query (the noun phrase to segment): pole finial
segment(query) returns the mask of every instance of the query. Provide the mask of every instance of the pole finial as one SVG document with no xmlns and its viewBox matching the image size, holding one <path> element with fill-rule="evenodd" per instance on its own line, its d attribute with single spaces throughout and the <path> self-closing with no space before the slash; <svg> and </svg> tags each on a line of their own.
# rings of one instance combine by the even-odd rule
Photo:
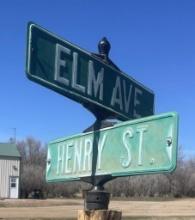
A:
<svg viewBox="0 0 195 220">
<path fill-rule="evenodd" d="M 104 37 L 99 41 L 98 46 L 99 54 L 104 55 L 106 57 L 108 57 L 110 49 L 111 49 L 111 46 L 109 42 L 106 37 Z"/>
</svg>

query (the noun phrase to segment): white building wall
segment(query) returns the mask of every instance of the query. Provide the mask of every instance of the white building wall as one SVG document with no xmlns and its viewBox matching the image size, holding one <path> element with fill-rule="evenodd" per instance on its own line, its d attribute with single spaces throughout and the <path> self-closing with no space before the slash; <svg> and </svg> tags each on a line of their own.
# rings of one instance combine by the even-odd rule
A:
<svg viewBox="0 0 195 220">
<path fill-rule="evenodd" d="M 14 159 L 0 158 L 0 198 L 9 198 L 9 190 L 10 190 L 9 186 L 10 176 L 19 176 L 20 170 L 20 160 L 18 159 Z"/>
</svg>

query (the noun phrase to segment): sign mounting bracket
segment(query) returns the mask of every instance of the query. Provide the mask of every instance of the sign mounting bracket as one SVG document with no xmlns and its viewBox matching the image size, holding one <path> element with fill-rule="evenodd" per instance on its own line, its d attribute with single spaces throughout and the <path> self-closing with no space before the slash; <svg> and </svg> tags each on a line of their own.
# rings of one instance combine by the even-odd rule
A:
<svg viewBox="0 0 195 220">
<path fill-rule="evenodd" d="M 92 53 L 92 56 L 100 60 L 106 64 L 111 66 L 118 71 L 121 71 L 117 65 L 109 58 L 109 53 L 111 48 L 111 44 L 110 43 L 107 39 L 108 38 L 104 37 L 99 41 L 98 46 L 98 52 L 100 53 Z M 96 106 L 94 109 L 94 105 L 91 105 L 91 103 L 84 103 L 83 106 L 93 114 L 95 114 L 94 115 L 98 121 L 102 121 L 111 118 L 116 118 L 114 114 L 113 113 L 102 108 Z M 104 127 L 113 126 L 108 124 L 108 126 L 104 126 Z M 86 131 L 91 131 L 88 129 L 86 129 Z"/>
</svg>

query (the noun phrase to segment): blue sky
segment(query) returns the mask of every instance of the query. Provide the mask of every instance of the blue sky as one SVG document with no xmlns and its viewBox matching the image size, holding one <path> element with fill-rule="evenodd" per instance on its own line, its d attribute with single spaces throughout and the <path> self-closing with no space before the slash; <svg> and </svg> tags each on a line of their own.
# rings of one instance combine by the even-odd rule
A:
<svg viewBox="0 0 195 220">
<path fill-rule="evenodd" d="M 79 133 L 93 123 L 95 119 L 93 115 L 85 110 L 82 106 L 50 90 L 28 80 L 25 74 L 25 61 L 27 22 L 33 21 L 65 39 L 91 52 L 97 52 L 97 43 L 104 35 L 108 38 L 112 46 L 110 56 L 120 69 L 153 90 L 155 94 L 155 115 L 171 111 L 177 111 L 180 117 L 179 144 L 183 146 L 183 151 L 189 155 L 195 154 L 194 116 L 195 111 L 195 1 L 185 0 L 126 0 L 121 1 L 85 0 L 63 0 L 47 1 L 1 0 L 0 5 L 0 63 L 1 69 L 0 100 L 1 104 L 0 113 L 0 142 L 7 141 L 14 133 L 14 128 L 16 128 L 17 139 L 22 139 L 28 136 L 32 136 L 42 141 L 47 142 L 56 138 Z"/>
</svg>

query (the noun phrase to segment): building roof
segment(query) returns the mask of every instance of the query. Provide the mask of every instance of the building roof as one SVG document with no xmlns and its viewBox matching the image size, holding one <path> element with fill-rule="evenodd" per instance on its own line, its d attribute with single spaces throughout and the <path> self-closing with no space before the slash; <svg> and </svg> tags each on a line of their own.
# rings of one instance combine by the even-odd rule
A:
<svg viewBox="0 0 195 220">
<path fill-rule="evenodd" d="M 16 144 L 8 143 L 0 143 L 0 156 L 16 157 L 21 157 L 19 152 L 16 146 Z"/>
</svg>

